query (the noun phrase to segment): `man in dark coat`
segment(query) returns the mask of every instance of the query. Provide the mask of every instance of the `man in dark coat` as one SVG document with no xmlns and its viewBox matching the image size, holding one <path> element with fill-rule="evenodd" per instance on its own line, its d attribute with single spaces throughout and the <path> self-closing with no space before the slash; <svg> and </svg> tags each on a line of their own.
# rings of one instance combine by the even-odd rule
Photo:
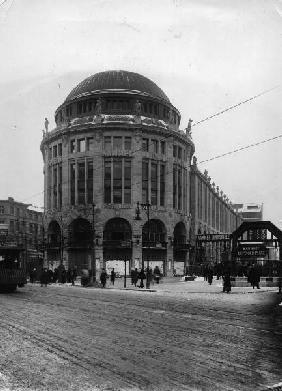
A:
<svg viewBox="0 0 282 391">
<path fill-rule="evenodd" d="M 114 267 L 111 272 L 110 279 L 113 286 L 115 281 L 116 275 L 116 274 L 114 270 Z"/>
<path fill-rule="evenodd" d="M 42 271 L 40 278 L 41 288 L 44 284 L 47 288 L 48 278 L 49 278 L 47 269 L 45 267 Z"/>
<path fill-rule="evenodd" d="M 107 274 L 104 268 L 103 268 L 100 276 L 100 280 L 103 288 L 105 288 L 107 278 Z"/>
<path fill-rule="evenodd" d="M 257 268 L 254 264 L 250 269 L 249 272 L 248 279 L 251 284 L 254 290 L 255 285 L 258 288 L 256 289 L 260 289 L 259 285 L 260 279 L 260 275 L 258 267 Z"/>
<path fill-rule="evenodd" d="M 145 273 L 143 268 L 142 268 L 139 274 L 140 284 L 139 288 L 140 286 L 140 288 L 144 288 L 144 282 L 143 282 L 146 277 Z"/>
</svg>

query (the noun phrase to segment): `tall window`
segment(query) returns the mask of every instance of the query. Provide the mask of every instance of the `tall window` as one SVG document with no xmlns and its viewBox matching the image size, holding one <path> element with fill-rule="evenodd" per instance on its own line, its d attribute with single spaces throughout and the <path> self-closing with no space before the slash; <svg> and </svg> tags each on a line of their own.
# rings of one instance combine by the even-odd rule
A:
<svg viewBox="0 0 282 391">
<path fill-rule="evenodd" d="M 58 146 L 58 156 L 62 156 L 62 143 L 59 143 Z"/>
<path fill-rule="evenodd" d="M 161 164 L 163 165 L 160 165 L 160 206 L 165 206 L 165 165 Z"/>
<path fill-rule="evenodd" d="M 53 148 L 53 157 L 56 158 L 57 156 L 57 145 L 54 145 Z"/>
<path fill-rule="evenodd" d="M 82 162 L 78 162 L 77 166 L 78 172 L 78 181 L 77 185 L 78 197 L 78 204 L 85 204 L 85 163 L 84 161 Z"/>
<path fill-rule="evenodd" d="M 53 207 L 56 208 L 57 208 L 57 193 L 58 195 L 57 190 L 58 192 L 57 184 L 58 186 L 57 177 L 57 166 L 53 166 Z"/>
<path fill-rule="evenodd" d="M 113 203 L 122 203 L 122 160 L 120 159 L 114 159 L 113 162 Z"/>
<path fill-rule="evenodd" d="M 164 155 L 165 155 L 165 141 L 161 141 L 160 144 L 161 150 L 161 154 Z"/>
<path fill-rule="evenodd" d="M 179 167 L 178 172 L 178 206 L 178 210 L 182 210 L 182 196 L 183 198 L 182 189 L 182 171 Z"/>
<path fill-rule="evenodd" d="M 177 206 L 177 170 L 175 166 L 173 169 L 173 208 L 176 208 Z"/>
<path fill-rule="evenodd" d="M 149 139 L 145 138 L 143 138 L 142 141 L 142 151 L 147 152 L 149 151 Z"/>
<path fill-rule="evenodd" d="M 47 170 L 47 208 L 50 209 L 51 207 L 52 188 L 52 169 L 50 165 Z M 17 216 L 19 216 L 19 208 L 17 208 Z"/>
<path fill-rule="evenodd" d="M 131 159 L 121 158 L 108 159 L 105 159 L 104 172 L 104 203 L 131 203 Z"/>
<path fill-rule="evenodd" d="M 0 205 L 0 214 L 4 214 L 5 212 L 4 206 L 2 205 Z"/>
<path fill-rule="evenodd" d="M 104 202 L 107 203 L 111 203 L 111 168 L 112 164 L 111 163 L 111 159 L 105 159 L 104 176 Z"/>
<path fill-rule="evenodd" d="M 74 139 L 73 138 L 70 142 L 70 153 L 75 153 L 76 151 L 76 147 L 75 149 L 76 145 L 76 140 Z"/>
<path fill-rule="evenodd" d="M 116 149 L 121 150 L 122 148 L 122 137 L 113 137 L 113 149 Z"/>
<path fill-rule="evenodd" d="M 58 167 L 58 206 L 60 210 L 62 206 L 62 164 L 59 164 Z"/>
<path fill-rule="evenodd" d="M 75 205 L 75 182 L 76 176 L 75 163 L 71 163 L 70 166 L 70 199 L 71 205 Z"/>
<path fill-rule="evenodd" d="M 142 164 L 142 202 L 145 203 L 148 201 L 149 197 L 149 190 L 148 186 L 149 174 L 149 165 L 148 161 L 143 161 Z"/>
<path fill-rule="evenodd" d="M 153 205 L 157 205 L 158 191 L 158 182 L 157 167 L 157 163 L 153 163 L 152 161 L 151 166 L 151 204 Z"/>
<path fill-rule="evenodd" d="M 104 151 L 106 152 L 110 152 L 111 150 L 111 137 L 109 136 L 105 136 L 104 139 Z"/>
<path fill-rule="evenodd" d="M 152 140 L 152 142 L 153 152 L 157 154 L 158 153 L 158 149 L 159 145 L 158 140 Z"/>
<path fill-rule="evenodd" d="M 90 204 L 93 202 L 93 161 L 88 161 L 87 164 L 87 203 Z"/>
<path fill-rule="evenodd" d="M 93 151 L 94 147 L 94 141 L 93 137 L 88 137 L 86 141 L 86 147 L 87 151 Z"/>
<path fill-rule="evenodd" d="M 131 137 L 125 137 L 124 142 L 124 149 L 127 150 L 131 150 Z"/>
<path fill-rule="evenodd" d="M 177 157 L 177 146 L 175 145 L 173 145 L 173 157 Z"/>
<path fill-rule="evenodd" d="M 131 202 L 131 160 L 127 159 L 125 160 L 124 161 L 124 203 L 130 204 Z"/>
<path fill-rule="evenodd" d="M 77 142 L 77 152 L 85 152 L 86 148 L 85 139 L 78 139 Z"/>
</svg>

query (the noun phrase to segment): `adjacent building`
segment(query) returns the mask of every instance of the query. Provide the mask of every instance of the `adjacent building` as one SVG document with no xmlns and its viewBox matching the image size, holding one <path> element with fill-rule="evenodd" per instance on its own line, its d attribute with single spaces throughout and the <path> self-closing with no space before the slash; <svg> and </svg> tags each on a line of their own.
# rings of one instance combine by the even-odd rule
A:
<svg viewBox="0 0 282 391">
<path fill-rule="evenodd" d="M 6 200 L 0 200 L 0 227 L 4 228 L 5 234 L 2 238 L 2 245 L 8 244 L 22 247 L 25 251 L 25 257 L 27 262 L 28 268 L 42 264 L 43 256 L 43 227 L 42 212 L 35 211 L 30 208 L 31 205 L 15 201 L 11 196 Z"/>
<path fill-rule="evenodd" d="M 176 267 L 182 269 L 189 264 L 194 238 L 198 231 L 225 232 L 237 228 L 238 217 L 228 202 L 209 182 L 208 177 L 199 171 L 195 160 L 191 163 L 195 150 L 191 135 L 191 122 L 184 131 L 179 128 L 181 116 L 164 92 L 153 82 L 140 74 L 124 71 L 109 71 L 96 74 L 84 80 L 73 89 L 55 113 L 56 128 L 48 132 L 48 120 L 41 145 L 44 164 L 44 222 L 47 244 L 47 257 L 49 264 L 56 266 L 62 262 L 67 267 L 75 267 L 79 270 L 96 268 L 98 273 L 103 267 L 117 265 L 121 268 L 135 268 L 159 266 L 165 275 L 171 274 Z"/>
</svg>

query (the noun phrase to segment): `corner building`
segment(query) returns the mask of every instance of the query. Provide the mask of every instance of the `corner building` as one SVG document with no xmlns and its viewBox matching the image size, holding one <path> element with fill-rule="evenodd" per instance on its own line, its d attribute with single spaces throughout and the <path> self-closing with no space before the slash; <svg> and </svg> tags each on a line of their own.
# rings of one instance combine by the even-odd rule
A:
<svg viewBox="0 0 282 391">
<path fill-rule="evenodd" d="M 142 75 L 125 71 L 109 71 L 96 74 L 84 80 L 73 89 L 55 113 L 56 128 L 49 132 L 47 124 L 41 145 L 44 163 L 44 197 L 45 215 L 44 224 L 47 237 L 47 258 L 49 266 L 54 267 L 61 263 L 67 267 L 76 267 L 79 271 L 91 268 L 95 261 L 97 276 L 103 267 L 115 267 L 115 271 L 124 271 L 124 259 L 129 269 L 148 265 L 153 268 L 158 265 L 165 275 L 170 275 L 175 270 L 184 270 L 189 264 L 189 250 L 198 228 L 192 215 L 197 209 L 193 202 L 191 211 L 191 175 L 190 170 L 194 147 L 189 126 L 185 132 L 179 129 L 181 115 L 162 90 L 153 82 Z"/>
<path fill-rule="evenodd" d="M 150 265 L 153 269 L 157 264 L 165 275 L 169 275 L 177 262 L 184 267 L 189 261 L 188 248 L 190 225 L 189 194 L 189 174 L 191 158 L 194 152 L 194 145 L 190 136 L 179 130 L 180 114 L 160 88 L 150 80 L 138 74 L 124 71 L 108 71 L 93 75 L 76 86 L 55 113 L 56 129 L 44 132 L 41 146 L 44 162 L 44 179 L 45 231 L 47 235 L 47 254 L 48 264 L 54 267 L 63 262 L 66 267 L 76 267 L 79 271 L 91 268 L 91 261 L 94 256 L 98 275 L 101 268 L 118 261 L 128 260 L 128 269 Z M 148 201 L 150 205 L 149 210 L 141 206 Z M 93 248 L 93 226 L 95 231 L 94 251 Z"/>
</svg>

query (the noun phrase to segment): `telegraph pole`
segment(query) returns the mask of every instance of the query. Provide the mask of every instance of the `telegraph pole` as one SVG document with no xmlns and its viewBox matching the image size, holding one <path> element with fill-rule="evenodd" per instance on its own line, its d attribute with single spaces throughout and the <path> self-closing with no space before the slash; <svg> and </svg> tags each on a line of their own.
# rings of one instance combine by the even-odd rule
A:
<svg viewBox="0 0 282 391">
<path fill-rule="evenodd" d="M 96 206 L 93 202 L 92 204 L 92 248 L 91 267 L 91 271 L 90 282 L 92 283 L 96 282 L 96 264 L 95 245 L 95 206 Z"/>
<path fill-rule="evenodd" d="M 150 251 L 150 209 L 151 205 L 147 199 L 147 202 L 141 205 L 144 210 L 146 210 L 147 216 L 147 226 L 148 244 L 148 248 Z M 147 257 L 147 272 L 146 277 L 147 279 L 146 284 L 146 288 L 150 288 L 150 284 L 149 267 L 149 260 Z M 142 258 L 142 267 L 144 270 L 144 261 Z"/>
</svg>

